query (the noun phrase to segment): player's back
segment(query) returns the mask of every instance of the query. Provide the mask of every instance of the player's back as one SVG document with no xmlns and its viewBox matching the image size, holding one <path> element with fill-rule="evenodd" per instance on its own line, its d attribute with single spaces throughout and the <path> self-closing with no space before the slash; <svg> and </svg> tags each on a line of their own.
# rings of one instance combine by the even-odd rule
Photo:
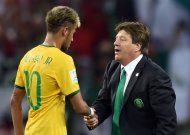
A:
<svg viewBox="0 0 190 135">
<path fill-rule="evenodd" d="M 50 47 L 39 45 L 31 50 L 25 55 L 21 61 L 19 68 L 22 76 L 30 107 L 27 125 L 26 124 L 25 135 L 31 135 L 29 134 L 35 135 L 39 134 L 40 135 L 47 134 L 52 135 L 66 134 L 65 113 L 65 97 L 64 93 L 61 89 L 60 84 L 59 86 L 60 81 L 58 76 L 63 73 L 63 81 L 67 82 L 67 78 L 64 75 L 64 70 L 63 68 L 67 69 L 70 65 L 72 58 L 68 55 L 62 52 L 56 47 Z"/>
</svg>

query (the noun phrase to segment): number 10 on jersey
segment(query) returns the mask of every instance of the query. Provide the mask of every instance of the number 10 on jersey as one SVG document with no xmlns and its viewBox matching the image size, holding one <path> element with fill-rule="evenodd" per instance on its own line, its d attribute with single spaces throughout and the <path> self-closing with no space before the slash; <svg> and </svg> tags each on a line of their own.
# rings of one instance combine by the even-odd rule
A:
<svg viewBox="0 0 190 135">
<path fill-rule="evenodd" d="M 41 104 L 41 77 L 38 71 L 33 71 L 31 75 L 31 77 L 28 71 L 24 71 L 24 73 L 26 81 L 26 87 L 27 95 L 29 103 L 33 110 L 38 110 L 40 108 Z M 36 86 L 36 89 L 33 90 L 36 90 L 36 105 L 33 104 L 31 97 L 31 87 L 34 82 Z M 33 81 L 33 78 L 36 77 L 36 82 Z"/>
</svg>

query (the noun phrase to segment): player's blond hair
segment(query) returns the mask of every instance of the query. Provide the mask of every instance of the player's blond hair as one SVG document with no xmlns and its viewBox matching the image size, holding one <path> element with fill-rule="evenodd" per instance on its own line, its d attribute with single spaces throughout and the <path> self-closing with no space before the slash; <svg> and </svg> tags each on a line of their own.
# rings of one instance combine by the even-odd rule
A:
<svg viewBox="0 0 190 135">
<path fill-rule="evenodd" d="M 48 32 L 52 32 L 55 33 L 59 30 L 61 26 L 66 26 L 70 28 L 76 27 L 80 27 L 80 20 L 79 16 L 75 10 L 69 7 L 65 6 L 57 6 L 53 8 L 49 11 L 48 12 L 45 19 L 46 24 L 46 28 Z"/>
</svg>

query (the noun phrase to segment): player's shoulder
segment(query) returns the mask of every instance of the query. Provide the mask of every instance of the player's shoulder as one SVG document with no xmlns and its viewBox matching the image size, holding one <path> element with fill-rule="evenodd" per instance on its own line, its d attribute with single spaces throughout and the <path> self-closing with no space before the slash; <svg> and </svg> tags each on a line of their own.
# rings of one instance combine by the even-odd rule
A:
<svg viewBox="0 0 190 135">
<path fill-rule="evenodd" d="M 63 63 L 67 61 L 68 62 L 72 62 L 73 60 L 72 56 L 70 56 L 70 55 L 66 53 L 61 51 L 62 50 L 57 49 L 57 51 L 54 55 L 55 59 L 59 61 L 61 60 Z"/>
<path fill-rule="evenodd" d="M 59 52 L 59 57 L 61 57 L 65 59 L 69 59 L 67 60 L 71 59 L 70 60 L 73 58 L 68 54 L 66 53 L 61 51 L 60 49 Z"/>
<path fill-rule="evenodd" d="M 38 46 L 40 45 L 36 46 L 27 51 L 24 56 L 25 58 L 26 55 L 34 53 L 39 50 L 40 47 Z"/>
<path fill-rule="evenodd" d="M 72 56 L 71 56 L 68 54 L 64 52 L 57 48 L 56 48 L 51 52 L 52 60 L 52 64 L 55 68 L 58 67 L 56 68 L 61 67 L 62 69 L 62 66 L 66 67 L 70 65 L 73 65 L 74 62 Z"/>
<path fill-rule="evenodd" d="M 50 56 L 56 58 L 56 57 L 61 58 L 67 59 L 71 59 L 73 58 L 69 55 L 63 52 L 59 49 L 55 47 L 49 46 L 51 47 L 47 46 L 39 45 L 29 50 L 24 56 L 28 55 L 31 54 L 29 55 L 37 54 L 41 54 Z"/>
<path fill-rule="evenodd" d="M 22 63 L 23 59 L 25 59 L 28 55 L 32 55 L 35 50 L 36 52 L 37 47 L 38 46 L 34 47 L 27 51 L 22 58 L 21 61 Z"/>
</svg>

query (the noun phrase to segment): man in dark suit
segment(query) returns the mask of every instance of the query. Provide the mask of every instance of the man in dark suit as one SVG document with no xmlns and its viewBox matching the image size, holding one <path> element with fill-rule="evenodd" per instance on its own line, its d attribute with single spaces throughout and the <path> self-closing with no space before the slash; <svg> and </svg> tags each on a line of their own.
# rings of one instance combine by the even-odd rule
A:
<svg viewBox="0 0 190 135">
<path fill-rule="evenodd" d="M 116 26 L 116 31 L 117 35 L 114 43 L 115 49 L 115 60 L 111 61 L 107 66 L 105 71 L 103 85 L 96 100 L 93 105 L 93 107 L 96 111 L 96 115 L 92 117 L 84 117 L 84 121 L 91 130 L 100 124 L 107 118 L 111 115 L 112 117 L 112 135 L 175 135 L 176 129 L 176 116 L 175 105 L 176 97 L 172 85 L 171 81 L 169 77 L 164 70 L 151 60 L 148 56 L 149 33 L 149 29 L 143 24 L 138 22 L 122 22 Z"/>
</svg>

